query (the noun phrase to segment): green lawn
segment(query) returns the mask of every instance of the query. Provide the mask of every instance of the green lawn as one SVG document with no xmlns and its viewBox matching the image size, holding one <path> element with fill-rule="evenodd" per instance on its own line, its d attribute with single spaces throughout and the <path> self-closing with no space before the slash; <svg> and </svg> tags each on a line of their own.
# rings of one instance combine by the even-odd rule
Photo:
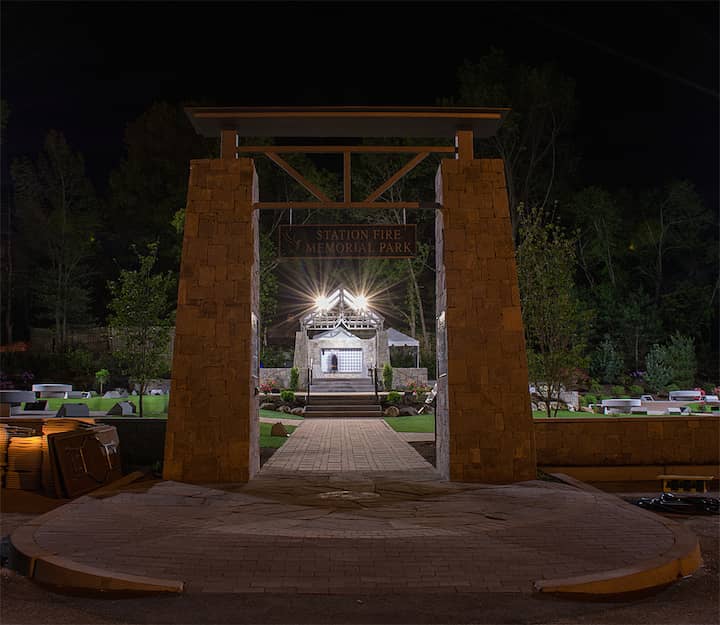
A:
<svg viewBox="0 0 720 625">
<path fill-rule="evenodd" d="M 270 436 L 272 424 L 268 423 L 264 423 L 260 422 L 260 432 L 259 445 L 260 447 L 279 448 L 286 442 L 287 437 Z M 295 427 L 286 425 L 285 427 L 290 435 L 296 429 Z"/>
<path fill-rule="evenodd" d="M 434 415 L 415 415 L 417 416 L 399 417 L 386 417 L 385 420 L 395 431 L 402 432 L 434 432 Z M 627 415 L 606 415 L 579 411 L 573 412 L 565 410 L 560 410 L 557 415 L 556 419 L 569 418 L 575 419 L 582 418 L 603 418 L 626 417 L 643 417 L 647 415 L 637 415 L 639 414 Z M 534 411 L 533 416 L 537 419 L 547 418 L 547 413 L 538 411 Z"/>
<path fill-rule="evenodd" d="M 260 409 L 260 417 L 276 419 L 282 419 L 303 420 L 303 417 L 277 411 L 266 410 Z"/>
<path fill-rule="evenodd" d="M 128 401 L 135 404 L 137 413 L 139 402 L 138 396 L 128 396 L 130 397 L 119 399 L 106 399 L 101 397 L 97 397 L 88 399 L 47 399 L 46 410 L 58 410 L 62 404 L 69 403 L 76 404 L 80 403 L 88 405 L 90 411 L 102 411 L 106 412 L 119 401 Z M 162 418 L 167 416 L 167 408 L 169 400 L 169 395 L 157 396 L 153 396 L 145 395 L 143 399 L 144 416 L 154 418 Z"/>
<path fill-rule="evenodd" d="M 397 432 L 419 432 L 426 433 L 435 431 L 435 419 L 433 414 L 424 414 L 420 415 L 395 417 L 385 417 L 385 421 Z"/>
</svg>

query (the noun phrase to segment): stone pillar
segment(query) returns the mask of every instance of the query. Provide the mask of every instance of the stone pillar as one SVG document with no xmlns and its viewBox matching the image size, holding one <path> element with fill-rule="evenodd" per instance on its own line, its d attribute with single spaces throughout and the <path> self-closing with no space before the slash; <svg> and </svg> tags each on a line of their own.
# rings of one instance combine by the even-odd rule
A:
<svg viewBox="0 0 720 625">
<path fill-rule="evenodd" d="M 383 368 L 386 363 L 390 363 L 390 356 L 387 332 L 386 330 L 379 330 L 377 333 L 377 347 L 376 360 L 379 373 L 381 376 Z M 371 363 L 371 366 L 375 363 Z"/>
<path fill-rule="evenodd" d="M 293 366 L 297 368 L 299 373 L 299 383 L 300 387 L 307 387 L 308 379 L 308 375 L 307 371 L 309 366 L 308 351 L 308 338 L 306 330 L 296 331 L 295 338 L 294 357 Z"/>
<path fill-rule="evenodd" d="M 502 159 L 442 160 L 436 183 L 439 208 L 436 219 L 438 399 L 437 404 L 437 465 L 442 475 L 454 481 L 499 483 L 536 479 L 536 462 L 533 424 L 529 397 L 527 364 L 516 267 L 503 164 Z"/>
<path fill-rule="evenodd" d="M 255 389 L 259 382 L 258 341 L 258 214 L 251 207 L 257 192 L 257 180 L 251 159 L 193 160 L 191 164 L 179 285 L 172 378 L 164 461 L 164 479 L 188 482 L 245 482 L 256 473 L 259 465 L 258 412 Z"/>
</svg>

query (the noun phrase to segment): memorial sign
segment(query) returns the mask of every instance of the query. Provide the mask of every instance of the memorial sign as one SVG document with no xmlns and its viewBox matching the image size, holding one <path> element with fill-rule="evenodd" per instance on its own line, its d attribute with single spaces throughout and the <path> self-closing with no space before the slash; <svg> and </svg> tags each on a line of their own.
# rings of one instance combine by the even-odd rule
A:
<svg viewBox="0 0 720 625">
<path fill-rule="evenodd" d="M 279 235 L 279 257 L 287 259 L 298 258 L 317 258 L 336 259 L 359 258 L 411 258 L 415 256 L 416 248 L 416 224 L 407 225 L 389 224 L 346 224 L 324 225 L 281 225 Z"/>
</svg>

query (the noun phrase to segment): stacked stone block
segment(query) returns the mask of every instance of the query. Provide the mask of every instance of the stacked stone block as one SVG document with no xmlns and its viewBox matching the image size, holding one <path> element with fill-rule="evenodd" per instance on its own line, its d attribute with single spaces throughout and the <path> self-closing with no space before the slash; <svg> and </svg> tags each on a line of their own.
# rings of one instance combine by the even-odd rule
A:
<svg viewBox="0 0 720 625">
<path fill-rule="evenodd" d="M 436 217 L 436 240 L 439 382 L 437 438 L 438 467 L 450 480 L 498 483 L 536 479 L 536 461 L 533 425 L 528 387 L 528 373 L 514 249 L 503 163 L 500 159 L 461 160 L 442 161 L 437 180 L 437 200 L 442 206 Z"/>
<path fill-rule="evenodd" d="M 258 470 L 258 419 L 255 389 L 258 384 L 257 334 L 258 308 L 258 216 L 251 206 L 258 187 L 252 160 L 246 159 L 194 160 L 191 165 L 179 286 L 171 388 L 164 462 L 164 478 L 189 482 L 241 482 L 249 480 Z"/>
<path fill-rule="evenodd" d="M 666 417 L 628 417 L 565 419 L 541 419 L 535 421 L 538 462 L 544 466 L 609 466 L 681 464 L 692 465 L 717 465 L 720 461 L 720 416 L 670 416 Z"/>
</svg>

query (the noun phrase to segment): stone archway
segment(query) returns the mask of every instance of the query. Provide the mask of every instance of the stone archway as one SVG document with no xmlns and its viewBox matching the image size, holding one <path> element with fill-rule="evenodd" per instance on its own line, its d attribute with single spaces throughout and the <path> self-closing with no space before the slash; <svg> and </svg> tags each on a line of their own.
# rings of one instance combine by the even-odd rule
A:
<svg viewBox="0 0 720 625">
<path fill-rule="evenodd" d="M 443 160 L 437 176 L 436 229 L 438 371 L 437 438 L 438 469 L 443 476 L 456 481 L 511 482 L 536 478 L 535 450 L 524 339 L 503 164 L 500 159 L 474 159 L 472 149 L 473 130 L 484 137 L 496 130 L 503 114 L 489 109 L 427 109 L 419 110 L 355 109 L 188 109 L 198 131 L 222 136 L 223 159 L 192 161 L 179 288 L 175 343 L 164 469 L 165 479 L 193 482 L 240 482 L 250 480 L 258 470 L 258 410 L 255 392 L 258 381 L 258 209 L 281 207 L 258 202 L 257 179 L 252 158 L 238 158 L 237 133 L 253 136 L 385 136 L 456 136 L 455 159 Z M 331 202 L 309 183 L 305 186 L 321 200 L 307 206 L 382 208 L 384 203 L 373 200 L 420 160 L 417 156 L 364 202 L 349 201 L 349 178 L 345 179 L 345 202 Z M 260 150 L 283 164 L 274 147 Z M 343 148 L 346 174 L 350 173 L 349 148 Z M 287 172 L 303 183 L 302 177 L 294 170 Z M 432 148 L 411 148 L 416 154 Z"/>
</svg>

